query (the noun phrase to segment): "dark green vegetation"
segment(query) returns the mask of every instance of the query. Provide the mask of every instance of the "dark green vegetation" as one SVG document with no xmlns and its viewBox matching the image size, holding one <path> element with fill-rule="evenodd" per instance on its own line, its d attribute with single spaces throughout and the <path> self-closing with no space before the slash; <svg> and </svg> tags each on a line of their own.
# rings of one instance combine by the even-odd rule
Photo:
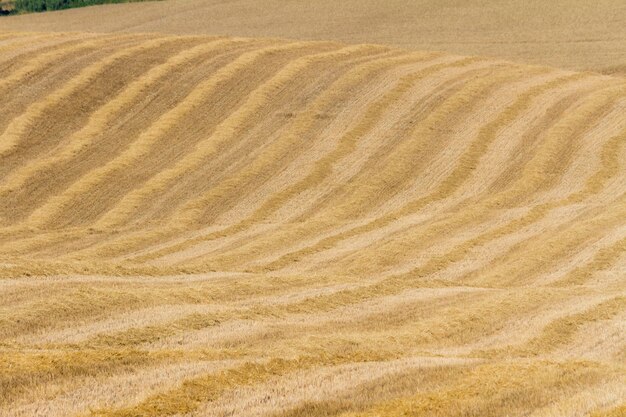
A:
<svg viewBox="0 0 626 417">
<path fill-rule="evenodd" d="M 10 13 L 14 13 L 37 12 L 58 10 L 77 7 L 81 7 L 100 4 L 115 3 L 120 3 L 136 1 L 146 1 L 144 0 L 14 0 L 12 9 L 7 7 L 5 10 L 10 11 Z"/>
</svg>

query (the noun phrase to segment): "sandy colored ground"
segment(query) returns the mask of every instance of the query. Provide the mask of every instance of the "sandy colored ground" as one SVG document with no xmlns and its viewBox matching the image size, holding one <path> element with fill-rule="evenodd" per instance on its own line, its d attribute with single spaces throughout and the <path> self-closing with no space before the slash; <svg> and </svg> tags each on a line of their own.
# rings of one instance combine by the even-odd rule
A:
<svg viewBox="0 0 626 417">
<path fill-rule="evenodd" d="M 514 1 L 488 0 L 293 0 L 168 0 L 143 4 L 117 4 L 42 14 L 10 17 L 0 20 L 0 30 L 33 31 L 159 32 L 177 34 L 198 34 L 326 40 L 334 40 L 353 43 L 379 43 L 420 50 L 438 50 L 467 55 L 487 55 L 515 60 L 520 62 L 546 64 L 562 68 L 626 74 L 626 3 L 622 0 L 536 0 Z"/>
<path fill-rule="evenodd" d="M 417 52 L 382 46 L 246 38 L 133 34 L 3 33 L 0 40 L 0 416 L 505 416 L 624 416 L 626 390 L 626 81 L 618 77 L 441 53 Z M 85 10 L 7 20 L 9 25 L 65 17 L 94 12 Z M 150 30 L 151 8 L 143 26 L 129 23 L 119 29 Z M 106 9 L 111 16 L 134 5 Z"/>
</svg>

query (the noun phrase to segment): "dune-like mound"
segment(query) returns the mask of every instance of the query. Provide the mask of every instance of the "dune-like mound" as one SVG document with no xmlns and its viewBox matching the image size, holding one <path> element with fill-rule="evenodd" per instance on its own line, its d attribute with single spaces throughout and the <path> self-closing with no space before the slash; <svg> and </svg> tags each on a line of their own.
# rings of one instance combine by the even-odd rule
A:
<svg viewBox="0 0 626 417">
<path fill-rule="evenodd" d="M 133 34 L 41 33 L 4 33 L 0 35 L 0 295 L 0 415 L 189 416 L 522 416 L 621 415 L 625 393 L 626 245 L 626 83 L 623 78 L 510 63 L 494 59 L 402 50 L 384 46 L 246 38 Z"/>
</svg>

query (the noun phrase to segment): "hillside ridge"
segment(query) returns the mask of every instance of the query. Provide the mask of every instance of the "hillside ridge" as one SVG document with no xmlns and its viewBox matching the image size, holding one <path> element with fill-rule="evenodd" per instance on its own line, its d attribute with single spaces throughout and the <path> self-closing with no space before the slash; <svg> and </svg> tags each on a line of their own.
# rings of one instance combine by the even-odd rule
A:
<svg viewBox="0 0 626 417">
<path fill-rule="evenodd" d="M 300 40 L 333 40 L 356 44 L 376 43 L 417 50 L 444 50 L 453 54 L 493 56 L 525 63 L 542 64 L 574 70 L 590 70 L 624 75 L 626 47 L 626 4 L 621 0 L 599 0 L 593 3 L 585 0 L 527 0 L 523 2 L 491 0 L 411 0 L 389 0 L 382 2 L 375 0 L 317 0 L 313 2 L 306 0 L 241 0 L 233 1 L 211 0 L 169 0 L 99 6 L 42 14 L 4 17 L 0 22 L 0 31 L 31 31 L 148 32 L 170 34 L 182 34 L 288 38 Z"/>
</svg>

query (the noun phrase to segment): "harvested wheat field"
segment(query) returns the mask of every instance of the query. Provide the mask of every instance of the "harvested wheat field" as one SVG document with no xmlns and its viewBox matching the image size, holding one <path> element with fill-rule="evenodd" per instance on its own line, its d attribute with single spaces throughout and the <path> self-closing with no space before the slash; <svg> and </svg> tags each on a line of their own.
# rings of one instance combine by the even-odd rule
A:
<svg viewBox="0 0 626 417">
<path fill-rule="evenodd" d="M 527 63 L 548 65 L 577 70 L 593 70 L 605 73 L 626 75 L 626 2 L 621 0 L 323 0 L 169 0 L 79 8 L 51 13 L 7 17 L 0 22 L 0 30 L 26 31 L 151 32 L 188 35 L 221 35 L 255 37 L 276 37 L 306 40 L 333 40 L 357 44 L 374 43 L 419 50 L 440 50 L 463 55 L 487 55 Z"/>
<path fill-rule="evenodd" d="M 0 416 L 254 416 L 279 417 L 508 416 L 626 416 L 626 78 L 511 62 L 501 59 L 409 50 L 384 45 L 237 37 L 132 33 L 0 32 Z"/>
</svg>

